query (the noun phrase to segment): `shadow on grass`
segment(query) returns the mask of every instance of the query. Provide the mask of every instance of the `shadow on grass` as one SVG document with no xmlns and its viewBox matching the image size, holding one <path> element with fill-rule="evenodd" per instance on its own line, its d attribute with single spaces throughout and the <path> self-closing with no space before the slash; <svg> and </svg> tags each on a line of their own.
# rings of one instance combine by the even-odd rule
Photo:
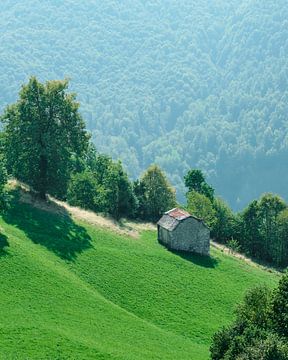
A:
<svg viewBox="0 0 288 360">
<path fill-rule="evenodd" d="M 217 259 L 213 258 L 214 257 L 199 255 L 199 254 L 182 251 L 170 250 L 172 253 L 182 258 L 187 261 L 192 262 L 193 264 L 207 268 L 215 268 L 218 264 L 218 263 Z"/>
<path fill-rule="evenodd" d="M 53 206 L 55 212 L 38 209 L 29 204 L 19 202 L 19 191 L 14 191 L 13 196 L 9 210 L 3 215 L 3 219 L 9 224 L 11 224 L 24 231 L 27 236 L 31 240 L 36 244 L 41 244 L 64 260 L 73 260 L 82 252 L 92 247 L 91 243 L 91 239 L 85 228 L 80 226 L 75 223 L 68 212 L 62 207 L 54 203 Z"/>
<path fill-rule="evenodd" d="M 0 257 L 3 256 L 4 256 L 8 254 L 6 250 L 7 247 L 9 247 L 9 245 L 8 241 L 7 236 L 3 235 L 5 234 L 0 234 Z"/>
</svg>

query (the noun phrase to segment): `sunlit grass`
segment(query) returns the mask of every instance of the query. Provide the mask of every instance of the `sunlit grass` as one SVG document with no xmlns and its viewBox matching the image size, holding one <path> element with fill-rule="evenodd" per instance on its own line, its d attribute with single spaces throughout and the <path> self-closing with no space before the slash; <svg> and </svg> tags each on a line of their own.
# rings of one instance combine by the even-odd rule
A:
<svg viewBox="0 0 288 360">
<path fill-rule="evenodd" d="M 118 235 L 83 223 L 75 223 L 67 214 L 59 215 L 35 209 L 28 205 L 20 204 L 16 201 L 13 208 L 1 220 L 2 235 L 0 241 L 0 280 L 1 284 L 0 301 L 1 306 L 0 321 L 0 359 L 196 359 L 208 359 L 211 336 L 219 327 L 230 322 L 233 317 L 233 309 L 247 288 L 263 282 L 271 286 L 276 282 L 277 276 L 213 250 L 211 258 L 170 252 L 158 244 L 155 232 L 146 232 L 138 239 Z"/>
</svg>

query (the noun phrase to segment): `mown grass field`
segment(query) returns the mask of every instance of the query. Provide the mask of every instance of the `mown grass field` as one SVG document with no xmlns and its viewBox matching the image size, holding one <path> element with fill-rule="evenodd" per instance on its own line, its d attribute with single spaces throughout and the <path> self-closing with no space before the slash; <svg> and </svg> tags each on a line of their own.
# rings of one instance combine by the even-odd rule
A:
<svg viewBox="0 0 288 360">
<path fill-rule="evenodd" d="M 232 321 L 235 304 L 240 301 L 246 289 L 260 283 L 265 283 L 272 287 L 276 282 L 278 276 L 212 249 L 211 258 L 169 252 L 157 243 L 155 231 L 145 231 L 139 239 L 127 237 L 81 222 L 76 222 L 67 215 L 61 215 L 35 209 L 31 205 L 18 203 L 16 199 L 12 208 L 0 220 L 1 231 L 0 246 L 0 305 L 0 359 L 174 359 L 207 360 L 209 356 L 209 347 L 213 333 L 220 327 Z"/>
</svg>

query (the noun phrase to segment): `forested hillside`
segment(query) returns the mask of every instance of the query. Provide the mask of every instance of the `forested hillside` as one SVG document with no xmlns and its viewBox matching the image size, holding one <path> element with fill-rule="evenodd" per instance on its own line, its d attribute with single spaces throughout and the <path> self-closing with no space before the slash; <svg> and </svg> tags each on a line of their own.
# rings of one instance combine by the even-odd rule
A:
<svg viewBox="0 0 288 360">
<path fill-rule="evenodd" d="M 217 193 L 228 199 L 234 208 L 239 208 L 264 191 L 278 192 L 285 197 L 288 189 L 286 160 L 288 153 L 287 111 L 288 53 L 288 13 L 286 1 L 259 0 L 177 1 L 149 1 L 133 0 L 117 1 L 65 0 L 61 1 L 3 0 L 0 5 L 1 15 L 0 23 L 1 41 L 0 101 L 2 106 L 15 101 L 19 87 L 32 73 L 42 80 L 69 77 L 73 88 L 79 95 L 82 112 L 98 149 L 122 160 L 133 178 L 152 162 L 156 162 L 168 173 L 180 196 L 184 193 L 183 175 L 191 167 L 199 167 L 206 172 Z"/>
</svg>

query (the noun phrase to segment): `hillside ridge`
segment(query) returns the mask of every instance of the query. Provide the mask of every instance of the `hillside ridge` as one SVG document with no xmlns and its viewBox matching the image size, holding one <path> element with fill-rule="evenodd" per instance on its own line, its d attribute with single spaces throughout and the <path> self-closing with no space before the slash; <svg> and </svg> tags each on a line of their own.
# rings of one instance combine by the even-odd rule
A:
<svg viewBox="0 0 288 360">
<path fill-rule="evenodd" d="M 69 205 L 67 202 L 56 199 L 49 195 L 48 196 L 48 201 L 46 202 L 32 195 L 29 188 L 26 184 L 14 180 L 9 182 L 9 183 L 12 188 L 19 189 L 21 194 L 20 201 L 24 203 L 29 204 L 38 209 L 64 215 L 67 211 L 74 219 L 82 221 L 94 226 L 98 226 L 105 229 L 108 229 L 122 235 L 128 236 L 136 239 L 141 236 L 141 232 L 149 230 L 152 231 L 156 231 L 156 226 L 152 223 L 137 222 L 124 219 L 120 222 L 118 222 L 114 219 L 95 212 L 74 206 Z M 277 269 L 266 264 L 267 265 L 260 264 L 252 259 L 236 251 L 232 251 L 229 247 L 211 240 L 211 246 L 218 249 L 225 254 L 243 261 L 252 266 L 260 268 L 266 271 L 278 273 Z"/>
<path fill-rule="evenodd" d="M 66 358 L 95 359 L 95 352 L 104 359 L 192 359 L 207 360 L 211 336 L 220 326 L 229 323 L 233 317 L 233 308 L 248 287 L 263 282 L 270 286 L 276 283 L 277 275 L 249 265 L 214 248 L 211 249 L 211 258 L 204 258 L 191 254 L 172 253 L 158 244 L 154 231 L 142 230 L 137 238 L 97 225 L 74 219 L 62 208 L 63 213 L 48 211 L 21 201 L 14 187 L 12 205 L 0 220 L 2 232 L 0 259 L 2 291 L 0 295 L 0 301 L 5 310 L 0 317 L 0 358 L 37 359 Z M 54 334 L 61 334 L 56 339 Z M 21 341 L 16 342 L 20 335 Z"/>
</svg>

